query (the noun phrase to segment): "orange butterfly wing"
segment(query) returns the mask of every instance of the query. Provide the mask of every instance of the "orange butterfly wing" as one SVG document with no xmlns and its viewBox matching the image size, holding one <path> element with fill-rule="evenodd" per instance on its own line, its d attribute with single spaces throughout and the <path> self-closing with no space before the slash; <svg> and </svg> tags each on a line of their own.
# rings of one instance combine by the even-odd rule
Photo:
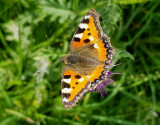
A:
<svg viewBox="0 0 160 125">
<path fill-rule="evenodd" d="M 63 72 L 62 85 L 62 90 L 61 88 L 62 96 L 62 102 L 64 106 L 66 109 L 70 109 L 71 107 L 75 106 L 78 101 L 83 95 L 87 90 L 86 88 L 90 87 L 87 85 L 89 85 L 88 78 L 86 76 L 82 76 L 75 72 L 71 70 L 66 70 Z"/>
<path fill-rule="evenodd" d="M 70 45 L 70 50 L 73 49 L 74 49 L 84 46 L 89 43 L 94 43 L 98 41 L 102 36 L 103 34 L 102 30 L 100 26 L 99 17 L 100 15 L 93 9 L 91 9 L 84 17 L 82 20 L 82 21 L 78 27 L 78 28 L 75 33 L 73 37 L 72 41 Z"/>
<path fill-rule="evenodd" d="M 91 83 L 91 85 L 89 89 L 91 90 L 96 88 L 98 84 L 106 80 L 107 79 L 107 75 L 109 70 L 109 66 L 112 59 L 112 57 L 114 53 L 114 49 L 111 45 L 110 42 L 110 38 L 104 34 L 103 36 L 98 42 L 94 43 L 94 46 L 98 53 L 98 60 L 104 63 L 105 64 L 95 67 L 94 71 L 89 75 L 89 76 Z"/>
</svg>

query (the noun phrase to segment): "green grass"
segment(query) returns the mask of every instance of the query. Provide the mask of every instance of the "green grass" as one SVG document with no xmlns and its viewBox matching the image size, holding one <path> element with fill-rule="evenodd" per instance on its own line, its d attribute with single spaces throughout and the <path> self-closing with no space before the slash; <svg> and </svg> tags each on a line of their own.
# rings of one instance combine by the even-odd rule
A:
<svg viewBox="0 0 160 125">
<path fill-rule="evenodd" d="M 138 0 L 119 1 L 115 0 L 111 1 L 103 0 L 88 1 L 84 0 L 73 0 L 69 1 L 65 0 L 41 0 L 37 1 L 29 0 L 10 0 L 4 1 L 0 0 L 0 5 L 0 125 L 14 125 L 29 124 L 42 125 L 63 124 L 86 125 L 95 124 L 99 125 L 103 124 L 108 125 L 156 125 L 160 124 L 160 38 L 160 2 L 156 1 L 145 0 L 137 1 Z M 83 16 L 92 8 L 96 9 L 100 15 L 101 25 L 105 34 L 110 36 L 112 44 L 116 49 L 115 59 L 119 59 L 117 63 L 122 64 L 113 68 L 111 72 L 121 72 L 121 75 L 114 75 L 113 77 L 117 83 L 115 87 L 109 85 L 106 89 L 108 95 L 102 98 L 100 94 L 95 92 L 91 96 L 89 92 L 85 94 L 81 101 L 79 101 L 77 107 L 67 110 L 63 107 L 61 99 L 61 74 L 63 65 L 58 59 L 63 56 L 68 52 L 68 47 L 74 33 Z"/>
</svg>

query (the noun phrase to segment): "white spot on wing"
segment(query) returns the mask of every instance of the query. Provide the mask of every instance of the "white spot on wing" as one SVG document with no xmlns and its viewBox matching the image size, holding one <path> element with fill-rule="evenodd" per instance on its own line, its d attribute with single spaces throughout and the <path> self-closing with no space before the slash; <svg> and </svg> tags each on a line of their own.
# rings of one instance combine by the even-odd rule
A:
<svg viewBox="0 0 160 125">
<path fill-rule="evenodd" d="M 87 76 L 87 78 L 90 78 L 90 76 Z"/>
<path fill-rule="evenodd" d="M 85 19 L 89 19 L 90 15 L 86 15 L 88 16 L 85 16 Z"/>
<path fill-rule="evenodd" d="M 71 82 L 71 78 L 69 79 L 63 79 L 64 82 L 69 83 Z"/>
<path fill-rule="evenodd" d="M 65 96 L 62 101 L 64 102 L 68 102 L 68 100 Z"/>
<path fill-rule="evenodd" d="M 93 47 L 98 49 L 99 48 L 96 42 L 94 45 L 95 46 Z"/>
<path fill-rule="evenodd" d="M 85 29 L 89 26 L 87 24 L 81 23 L 80 23 L 79 27 L 82 29 Z"/>
<path fill-rule="evenodd" d="M 70 88 L 63 88 L 62 91 L 62 93 L 69 93 L 73 90 Z"/>
<path fill-rule="evenodd" d="M 83 33 L 79 34 L 75 34 L 75 36 L 73 37 L 80 38 L 81 39 L 83 35 Z"/>
<path fill-rule="evenodd" d="M 83 78 L 81 78 L 77 81 L 81 82 L 85 79 Z"/>
<path fill-rule="evenodd" d="M 93 36 L 89 37 L 90 41 L 93 41 L 95 39 L 92 37 Z"/>
</svg>

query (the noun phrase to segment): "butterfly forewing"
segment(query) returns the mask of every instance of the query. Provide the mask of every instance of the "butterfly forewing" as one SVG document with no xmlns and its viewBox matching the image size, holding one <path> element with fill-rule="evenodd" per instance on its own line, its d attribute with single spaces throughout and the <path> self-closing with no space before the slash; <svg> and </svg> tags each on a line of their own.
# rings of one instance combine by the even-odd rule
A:
<svg viewBox="0 0 160 125">
<path fill-rule="evenodd" d="M 84 17 L 78 27 L 73 37 L 72 41 L 70 45 L 70 50 L 78 48 L 86 45 L 90 43 L 94 43 L 98 41 L 102 36 L 103 34 L 102 30 L 100 26 L 99 18 L 99 14 L 93 9 L 91 9 Z"/>
</svg>

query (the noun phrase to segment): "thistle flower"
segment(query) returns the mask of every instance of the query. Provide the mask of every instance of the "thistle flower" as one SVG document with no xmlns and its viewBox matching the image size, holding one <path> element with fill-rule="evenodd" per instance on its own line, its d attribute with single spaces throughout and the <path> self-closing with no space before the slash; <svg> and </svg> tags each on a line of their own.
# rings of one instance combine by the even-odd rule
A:
<svg viewBox="0 0 160 125">
<path fill-rule="evenodd" d="M 91 95 L 92 95 L 93 91 L 96 91 L 96 92 L 99 91 L 102 97 L 103 97 L 102 89 L 104 92 L 105 95 L 107 95 L 107 91 L 104 89 L 107 88 L 107 85 L 113 85 L 113 86 L 116 86 L 114 84 L 112 84 L 114 82 L 115 83 L 115 80 L 113 78 L 111 78 L 111 75 L 113 75 L 113 74 L 121 74 L 121 73 L 113 73 L 111 71 L 108 72 L 106 77 L 107 79 L 104 80 L 105 80 L 98 84 L 97 87 L 95 88 L 95 90 L 91 90 Z M 114 63 L 115 61 L 110 63 L 109 70 L 110 68 L 121 64 L 111 65 L 111 63 Z M 117 61 L 117 60 L 116 60 Z"/>
</svg>

